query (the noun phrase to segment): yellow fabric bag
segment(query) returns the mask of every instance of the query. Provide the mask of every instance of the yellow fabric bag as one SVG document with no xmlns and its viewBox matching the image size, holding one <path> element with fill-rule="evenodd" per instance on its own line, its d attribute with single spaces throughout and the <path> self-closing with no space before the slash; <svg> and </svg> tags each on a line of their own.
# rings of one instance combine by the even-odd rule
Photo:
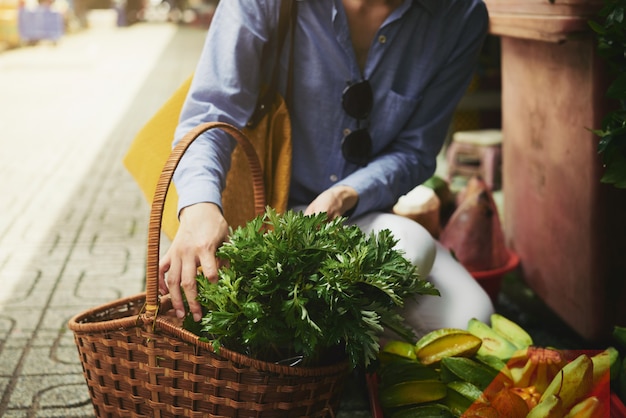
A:
<svg viewBox="0 0 626 418">
<path fill-rule="evenodd" d="M 182 106 L 186 97 L 191 81 L 190 76 L 137 134 L 124 158 L 123 163 L 138 184 L 148 202 L 152 202 L 158 180 L 163 167 L 171 152 L 172 142 Z M 286 103 L 280 95 L 276 93 L 274 102 L 263 118 L 252 128 L 245 128 L 243 131 L 255 148 L 263 169 L 267 204 L 280 212 L 286 211 L 291 172 L 291 127 Z M 252 184 L 250 171 L 246 159 L 237 145 L 233 153 L 231 167 L 227 177 L 225 189 L 222 196 L 224 214 L 230 226 L 235 227 L 244 224 L 255 216 L 252 195 Z M 174 237 L 178 228 L 177 207 L 178 196 L 173 183 L 168 193 L 164 208 L 162 226 L 163 231 L 170 239 Z"/>
<path fill-rule="evenodd" d="M 280 54 L 276 53 L 273 76 L 269 87 L 263 94 L 256 110 L 261 117 L 252 125 L 242 130 L 256 150 L 263 172 L 266 197 L 266 204 L 281 212 L 286 211 L 291 174 L 291 126 L 287 106 L 281 95 L 277 93 L 277 71 Z M 152 201 L 160 174 L 172 150 L 172 143 L 182 107 L 192 81 L 190 76 L 137 134 L 123 160 L 125 166 L 138 184 L 148 202 Z M 222 196 L 223 214 L 232 228 L 242 225 L 256 216 L 252 194 L 252 179 L 247 160 L 238 145 L 232 154 L 231 167 L 226 179 L 226 186 Z M 173 183 L 168 192 L 163 212 L 162 231 L 171 239 L 175 236 L 178 226 L 177 208 L 178 196 Z M 295 1 L 282 1 L 277 31 L 278 41 L 278 51 L 282 50 L 287 33 L 290 28 L 290 21 L 295 18 L 296 10 Z M 291 84 L 291 68 L 288 83 Z"/>
</svg>

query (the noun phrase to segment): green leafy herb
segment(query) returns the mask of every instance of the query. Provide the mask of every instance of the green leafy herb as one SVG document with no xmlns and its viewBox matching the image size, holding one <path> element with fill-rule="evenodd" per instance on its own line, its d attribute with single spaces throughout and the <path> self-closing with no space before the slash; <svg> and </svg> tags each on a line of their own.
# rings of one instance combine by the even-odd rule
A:
<svg viewBox="0 0 626 418">
<path fill-rule="evenodd" d="M 626 32 L 625 28 L 626 0 L 605 0 L 604 5 L 598 13 L 598 21 L 590 21 L 589 25 L 597 36 L 597 54 L 604 59 L 607 65 L 611 82 L 606 94 L 608 98 L 615 99 L 617 105 L 608 112 L 602 119 L 602 128 L 591 131 L 599 137 L 598 153 L 602 155 L 605 170 L 601 182 L 611 184 L 618 188 L 626 188 L 626 48 Z"/>
<path fill-rule="evenodd" d="M 379 336 L 385 326 L 401 333 L 410 341 L 415 337 L 396 310 L 406 298 L 422 294 L 439 295 L 438 291 L 429 282 L 420 279 L 416 268 L 394 247 L 397 242 L 388 230 L 367 236 L 358 227 L 345 225 L 345 217 L 328 221 L 326 214 L 308 216 L 290 210 L 281 216 L 269 207 L 265 213 L 232 232 L 229 241 L 218 250 L 218 256 L 227 262 L 227 267 L 220 269 L 218 284 L 211 284 L 203 276 L 198 276 L 198 299 L 205 309 L 199 334 L 213 341 L 215 347 L 222 346 L 265 361 L 277 361 L 301 355 L 306 365 L 337 361 L 332 355 L 347 355 L 352 366 L 369 365 L 379 351 Z"/>
</svg>

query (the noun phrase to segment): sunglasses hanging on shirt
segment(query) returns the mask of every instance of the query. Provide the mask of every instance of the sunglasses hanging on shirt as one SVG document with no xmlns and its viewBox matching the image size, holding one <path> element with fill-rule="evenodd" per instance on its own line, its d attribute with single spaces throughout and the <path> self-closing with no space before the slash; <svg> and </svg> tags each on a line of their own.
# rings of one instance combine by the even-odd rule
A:
<svg viewBox="0 0 626 418">
<path fill-rule="evenodd" d="M 369 80 L 364 80 L 351 84 L 345 88 L 342 94 L 342 105 L 345 112 L 351 117 L 357 119 L 357 129 L 349 133 L 343 137 L 341 145 L 342 153 L 345 160 L 360 166 L 365 166 L 370 161 L 372 153 L 372 140 L 367 127 L 361 127 L 361 122 L 368 119 L 373 106 L 373 94 Z"/>
</svg>

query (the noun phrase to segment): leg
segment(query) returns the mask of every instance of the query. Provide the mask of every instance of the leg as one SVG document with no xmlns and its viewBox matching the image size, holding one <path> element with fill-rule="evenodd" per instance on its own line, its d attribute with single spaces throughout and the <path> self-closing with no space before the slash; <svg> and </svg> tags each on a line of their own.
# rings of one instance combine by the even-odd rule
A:
<svg viewBox="0 0 626 418">
<path fill-rule="evenodd" d="M 490 298 L 478 283 L 461 264 L 456 261 L 445 247 L 437 242 L 437 255 L 429 279 L 440 292 L 442 297 L 419 296 L 416 300 L 407 300 L 403 310 L 406 321 L 414 326 L 419 336 L 435 329 L 448 327 L 466 329 L 470 318 L 475 317 L 486 323 L 490 323 L 490 315 L 495 311 Z"/>
<path fill-rule="evenodd" d="M 449 327 L 466 329 L 469 318 L 475 317 L 488 323 L 490 314 L 495 312 L 490 298 L 464 267 L 455 260 L 447 249 L 433 239 L 429 233 L 419 224 L 405 217 L 387 213 L 370 213 L 352 221 L 367 233 L 382 229 L 389 229 L 398 241 L 398 246 L 415 265 L 423 278 L 428 278 L 441 293 L 441 297 L 425 295 L 406 300 L 402 313 L 408 324 L 413 327 L 418 337 L 434 329 Z M 393 337 L 387 334 L 388 339 Z"/>
<path fill-rule="evenodd" d="M 428 277 L 435 261 L 436 250 L 435 241 L 427 230 L 415 221 L 405 217 L 389 213 L 377 212 L 366 214 L 349 222 L 357 225 L 366 233 L 386 229 L 390 230 L 392 234 L 398 242 L 395 248 L 404 252 L 406 257 L 418 268 L 418 273 L 424 279 Z"/>
</svg>

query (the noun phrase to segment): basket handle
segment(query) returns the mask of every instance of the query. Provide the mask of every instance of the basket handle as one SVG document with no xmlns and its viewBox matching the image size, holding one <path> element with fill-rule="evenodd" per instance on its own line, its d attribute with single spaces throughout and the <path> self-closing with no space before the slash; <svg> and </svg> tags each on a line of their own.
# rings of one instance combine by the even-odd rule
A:
<svg viewBox="0 0 626 418">
<path fill-rule="evenodd" d="M 188 132 L 177 144 L 172 151 L 165 164 L 158 181 L 151 207 L 149 221 L 146 266 L 146 313 L 148 317 L 156 316 L 158 308 L 158 277 L 162 218 L 167 194 L 174 172 L 184 153 L 189 147 L 201 134 L 212 129 L 220 129 L 231 135 L 242 148 L 250 169 L 252 180 L 255 214 L 260 214 L 264 213 L 266 202 L 265 191 L 262 168 L 257 154 L 252 144 L 244 133 L 232 125 L 222 122 L 208 122 L 199 125 Z"/>
</svg>

